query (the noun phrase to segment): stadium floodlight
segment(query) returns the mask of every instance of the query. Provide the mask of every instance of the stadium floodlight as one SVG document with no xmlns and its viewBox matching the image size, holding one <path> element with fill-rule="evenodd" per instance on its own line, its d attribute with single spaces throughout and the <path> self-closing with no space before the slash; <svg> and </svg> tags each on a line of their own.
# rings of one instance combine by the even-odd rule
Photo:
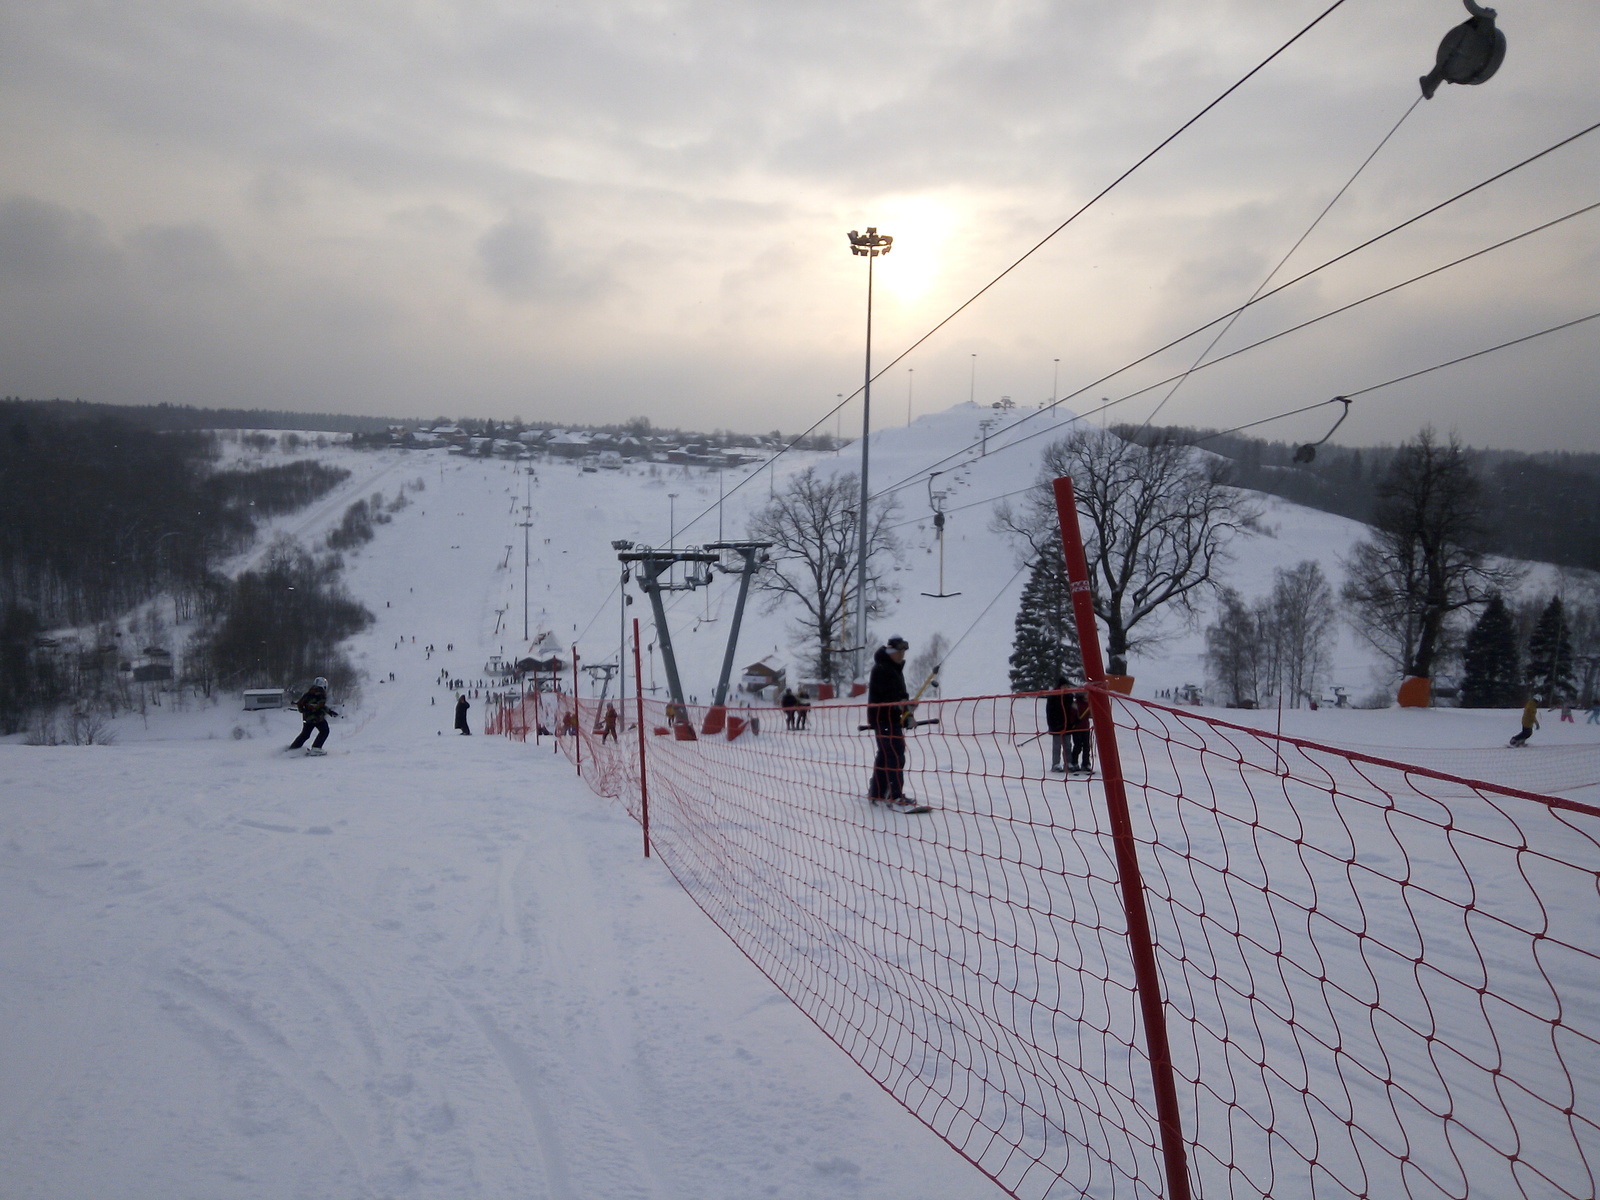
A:
<svg viewBox="0 0 1600 1200">
<path fill-rule="evenodd" d="M 848 235 L 853 255 L 867 257 L 869 266 L 867 304 L 865 364 L 863 395 L 863 432 L 861 442 L 861 502 L 859 507 L 856 636 L 853 676 L 859 678 L 862 673 L 862 653 L 866 643 L 867 606 L 866 602 L 867 560 L 869 536 L 868 510 L 870 409 L 872 309 L 873 289 L 873 264 L 876 258 L 891 251 L 894 238 L 890 235 L 880 234 L 876 227 L 868 227 L 865 232 L 851 231 Z"/>
</svg>

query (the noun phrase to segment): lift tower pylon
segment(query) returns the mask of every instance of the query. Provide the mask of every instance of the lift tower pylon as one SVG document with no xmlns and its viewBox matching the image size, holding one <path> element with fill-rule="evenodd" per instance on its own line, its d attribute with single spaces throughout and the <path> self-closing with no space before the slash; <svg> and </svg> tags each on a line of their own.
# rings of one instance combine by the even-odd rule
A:
<svg viewBox="0 0 1600 1200">
<path fill-rule="evenodd" d="M 657 634 L 667 675 L 672 724 L 675 736 L 682 740 L 695 740 L 695 730 L 688 720 L 687 711 L 661 595 L 663 591 L 689 590 L 710 584 L 711 566 L 719 561 L 719 554 L 702 551 L 642 547 L 618 553 L 619 562 L 638 564 L 638 584 L 651 600 Z M 679 583 L 671 582 L 670 569 L 677 563 L 700 564 L 704 565 L 704 574 L 690 573 Z"/>
</svg>

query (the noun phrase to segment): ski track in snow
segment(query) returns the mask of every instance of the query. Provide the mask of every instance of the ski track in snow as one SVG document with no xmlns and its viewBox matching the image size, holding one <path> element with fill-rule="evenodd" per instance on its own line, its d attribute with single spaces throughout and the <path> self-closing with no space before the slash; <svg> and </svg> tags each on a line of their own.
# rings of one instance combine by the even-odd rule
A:
<svg viewBox="0 0 1600 1200">
<path fill-rule="evenodd" d="M 587 1200 L 856 1197 L 973 1200 L 1000 1192 L 889 1098 L 763 979 L 654 861 L 642 860 L 638 829 L 614 803 L 595 798 L 549 746 L 454 735 L 441 669 L 474 685 L 488 655 L 523 650 L 520 513 L 527 478 L 508 464 L 417 454 L 321 452 L 355 473 L 334 495 L 277 523 L 312 546 L 354 499 L 422 481 L 369 545 L 346 554 L 346 584 L 377 619 L 350 647 L 368 677 L 361 697 L 337 697 L 329 756 L 311 760 L 280 752 L 299 725 L 292 713 L 242 714 L 236 703 L 120 719 L 117 746 L 40 748 L 0 741 L 0 1067 L 0 1200 L 307 1197 L 516 1197 Z M 567 643 L 595 617 L 581 650 L 591 663 L 614 656 L 618 615 L 611 538 L 666 544 L 669 489 L 681 521 L 716 499 L 716 481 L 670 468 L 584 476 L 573 464 L 538 465 L 528 622 Z M 913 526 L 895 626 L 915 642 L 936 630 L 959 637 L 1016 566 L 977 508 L 952 515 L 946 574 L 959 599 L 931 601 L 932 531 Z M 1285 714 L 1285 732 L 1347 742 L 1493 749 L 1510 730 L 1445 714 L 1325 714 Z M 1359 527 L 1275 504 L 1277 529 L 1235 579 L 1248 595 L 1265 590 L 1274 567 L 1317 553 L 1331 573 Z M 708 694 L 728 628 L 725 598 L 685 595 L 672 607 L 688 690 Z M 953 659 L 946 694 L 1002 690 L 1014 602 L 1003 599 Z M 935 458 L 987 412 L 961 407 L 874 446 L 875 478 L 889 481 Z M 1025 470 L 1002 453 L 950 471 L 951 505 L 1016 488 Z M 785 616 L 750 605 L 739 662 L 791 645 Z M 1144 689 L 1193 679 L 1198 634 L 1137 669 Z M 728 503 L 730 536 L 768 491 L 758 481 Z M 1342 642 L 1338 668 L 1354 693 L 1365 687 L 1365 663 Z M 1587 732 L 1550 718 L 1539 741 L 1591 745 Z M 852 468 L 849 455 L 801 458 L 829 470 Z M 905 495 L 907 519 L 922 504 L 920 486 Z M 486 704 L 476 695 L 469 720 L 480 731 Z"/>
</svg>

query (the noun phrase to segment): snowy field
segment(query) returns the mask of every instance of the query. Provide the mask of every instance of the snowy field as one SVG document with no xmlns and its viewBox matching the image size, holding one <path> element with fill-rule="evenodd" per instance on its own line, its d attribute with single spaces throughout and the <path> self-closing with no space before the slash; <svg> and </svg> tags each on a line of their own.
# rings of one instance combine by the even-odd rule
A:
<svg viewBox="0 0 1600 1200">
<path fill-rule="evenodd" d="M 658 862 L 641 859 L 639 831 L 615 803 L 597 799 L 550 748 L 453 734 L 440 670 L 474 681 L 489 655 L 524 650 L 521 503 L 533 506 L 529 634 L 548 632 L 595 663 L 615 655 L 618 612 L 612 538 L 666 544 L 671 492 L 679 525 L 717 500 L 716 478 L 668 467 L 586 475 L 570 464 L 539 464 L 536 484 L 512 466 L 422 453 L 322 453 L 356 473 L 339 491 L 281 525 L 311 546 L 355 499 L 423 482 L 370 545 L 347 557 L 346 583 L 377 619 L 350 647 L 368 679 L 359 697 L 338 697 L 329 757 L 312 761 L 280 752 L 299 725 L 289 713 L 243 714 L 235 696 L 207 708 L 159 708 L 117 721 L 115 746 L 42 748 L 0 740 L 0 962 L 0 1198 L 429 1196 L 626 1197 L 983 1197 L 1000 1192 L 863 1075 L 709 923 Z M 1284 732 L 1594 802 L 1600 727 L 1558 724 L 1553 713 L 1526 751 L 1505 751 L 1514 713 L 1286 712 Z M 945 695 L 1002 691 L 1020 575 L 981 507 L 951 516 L 946 584 L 961 597 L 936 601 L 930 522 L 905 527 L 912 542 L 893 630 L 912 639 L 972 631 L 949 665 Z M 1274 536 L 1254 539 L 1230 579 L 1249 597 L 1269 587 L 1272 569 L 1315 556 L 1333 577 L 1359 525 L 1273 503 Z M 688 691 L 709 695 L 731 612 L 730 587 L 679 597 L 672 616 Z M 886 483 L 923 465 L 975 430 L 980 411 L 961 408 L 885 434 L 873 458 Z M 1195 633 L 1134 664 L 1141 694 L 1200 680 Z M 1032 478 L 1013 453 L 976 460 L 957 474 L 951 505 L 1000 493 Z M 792 654 L 783 615 L 750 612 L 738 662 Z M 1369 688 L 1370 660 L 1342 633 L 1334 674 L 1355 695 Z M 760 477 L 728 503 L 724 531 L 734 537 L 769 485 Z M 715 537 L 715 512 L 677 542 Z"/>
</svg>

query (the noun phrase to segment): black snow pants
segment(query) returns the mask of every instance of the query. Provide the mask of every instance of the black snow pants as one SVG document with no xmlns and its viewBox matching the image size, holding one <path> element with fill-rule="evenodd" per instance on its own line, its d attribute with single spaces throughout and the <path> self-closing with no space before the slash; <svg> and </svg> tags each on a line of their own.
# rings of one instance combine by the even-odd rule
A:
<svg viewBox="0 0 1600 1200">
<path fill-rule="evenodd" d="M 304 745 L 314 730 L 317 736 L 312 743 L 313 748 L 321 748 L 324 744 L 329 735 L 329 726 L 326 718 L 305 719 L 301 732 L 291 744 L 289 749 L 297 749 Z"/>
<path fill-rule="evenodd" d="M 875 732 L 877 748 L 869 794 L 870 798 L 876 800 L 897 800 L 903 797 L 903 773 L 906 760 L 906 739 L 903 730 L 879 727 Z"/>
</svg>

